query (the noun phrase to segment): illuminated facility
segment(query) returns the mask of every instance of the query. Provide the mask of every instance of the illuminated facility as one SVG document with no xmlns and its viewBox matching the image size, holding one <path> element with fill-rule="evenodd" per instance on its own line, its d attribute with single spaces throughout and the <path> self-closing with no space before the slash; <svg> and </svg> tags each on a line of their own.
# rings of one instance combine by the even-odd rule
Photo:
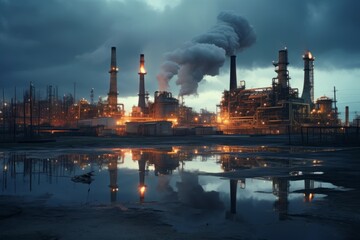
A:
<svg viewBox="0 0 360 240">
<path fill-rule="evenodd" d="M 316 124 L 324 126 L 334 126 L 338 125 L 338 121 L 336 111 L 332 108 L 333 100 L 326 97 L 319 98 L 314 104 L 314 92 L 313 63 L 314 59 L 308 50 L 304 55 L 304 88 L 301 98 L 297 88 L 291 88 L 289 72 L 287 68 L 288 64 L 288 53 L 287 48 L 279 51 L 278 61 L 273 63 L 277 76 L 272 79 L 272 84 L 268 87 L 247 89 L 244 81 L 240 81 L 240 85 L 237 86 L 235 57 L 231 56 L 230 88 L 228 91 L 224 91 L 222 99 L 218 107 L 218 122 L 220 129 L 227 133 L 269 133 L 274 134 L 285 133 L 289 127 L 294 130 L 301 126 Z"/>
<path fill-rule="evenodd" d="M 161 135 L 182 135 L 195 134 L 199 135 L 220 133 L 231 134 L 282 134 L 290 130 L 297 131 L 303 126 L 340 126 L 336 104 L 336 98 L 333 99 L 323 96 L 314 101 L 314 58 L 310 52 L 306 51 L 303 57 L 304 63 L 304 84 L 301 98 L 298 89 L 290 87 L 290 77 L 288 69 L 288 49 L 279 50 L 278 61 L 273 62 L 277 75 L 272 79 L 270 86 L 258 88 L 246 88 L 245 81 L 237 82 L 236 69 L 236 56 L 230 56 L 230 79 L 229 90 L 225 90 L 215 113 L 202 109 L 198 113 L 190 107 L 185 106 L 183 99 L 174 97 L 171 92 L 161 91 L 155 91 L 153 101 L 149 101 L 149 95 L 145 88 L 145 55 L 140 53 L 139 78 L 138 105 L 133 107 L 130 113 L 125 114 L 124 105 L 119 102 L 117 77 L 118 69 L 116 61 L 116 48 L 112 46 L 111 51 L 109 92 L 106 100 L 99 99 L 97 103 L 93 102 L 94 89 L 91 89 L 91 103 L 83 98 L 77 101 L 74 94 L 65 94 L 61 99 L 58 95 L 58 88 L 51 86 L 47 86 L 47 94 L 45 99 L 35 98 L 35 88 L 31 83 L 29 90 L 25 92 L 21 104 L 16 98 L 9 102 L 3 101 L 1 114 L 3 131 L 8 132 L 15 136 L 20 133 L 30 136 L 34 133 L 40 134 L 51 133 L 65 133 L 74 134 L 80 129 L 81 134 L 104 135 L 110 134 Z"/>
</svg>

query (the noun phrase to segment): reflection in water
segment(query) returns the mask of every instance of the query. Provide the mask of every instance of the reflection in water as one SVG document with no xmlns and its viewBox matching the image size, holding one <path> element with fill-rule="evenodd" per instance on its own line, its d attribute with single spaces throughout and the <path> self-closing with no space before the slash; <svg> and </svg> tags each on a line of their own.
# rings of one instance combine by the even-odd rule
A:
<svg viewBox="0 0 360 240">
<path fill-rule="evenodd" d="M 193 208 L 210 209 L 229 209 L 231 214 L 236 215 L 239 199 L 243 199 L 250 191 L 257 196 L 259 185 L 251 185 L 245 184 L 252 178 L 231 178 L 225 188 L 221 188 L 222 179 L 212 178 L 218 184 L 200 181 L 205 178 L 189 171 L 214 172 L 231 172 L 249 169 L 261 169 L 272 168 L 291 169 L 301 166 L 319 166 L 320 161 L 269 157 L 263 157 L 260 153 L 281 151 L 275 148 L 259 147 L 253 148 L 221 146 L 213 147 L 199 147 L 195 148 L 187 146 L 162 149 L 115 149 L 110 152 L 102 153 L 101 152 L 61 154 L 49 157 L 41 153 L 2 153 L 1 157 L 2 175 L 1 179 L 2 193 L 13 194 L 26 194 L 26 192 L 37 192 L 46 183 L 52 186 L 45 191 L 54 191 L 57 186 L 70 190 L 82 187 L 69 184 L 72 177 L 77 176 L 93 171 L 95 181 L 91 182 L 92 189 L 96 196 L 106 189 L 106 199 L 109 200 L 108 193 L 110 187 L 110 203 L 127 200 L 132 202 L 132 193 L 136 191 L 136 198 L 142 203 L 147 199 L 154 201 L 164 200 L 176 201 Z M 303 181 L 302 187 L 305 203 L 314 200 L 315 179 L 319 179 L 319 174 L 294 174 L 293 170 L 288 170 L 288 176 L 274 176 L 268 175 L 256 176 L 256 179 L 266 181 L 268 192 L 272 197 L 271 202 L 279 220 L 286 220 L 288 215 L 291 193 L 290 188 L 293 181 Z M 224 196 L 229 196 L 230 202 L 224 201 Z M 132 177 L 131 171 L 136 171 L 136 178 Z M 240 194 L 237 193 L 238 188 L 242 189 Z M 97 199 L 92 201 L 102 201 Z"/>
<path fill-rule="evenodd" d="M 146 159 L 142 158 L 141 157 L 138 161 L 139 169 L 139 188 L 138 186 L 140 197 L 140 202 L 143 203 L 144 201 L 146 188 L 147 186 L 145 184 L 145 171 Z"/>
<path fill-rule="evenodd" d="M 171 148 L 169 149 L 131 149 L 132 155 L 132 160 L 138 162 L 139 180 L 138 189 L 140 202 L 143 203 L 145 199 L 145 194 L 147 190 L 147 186 L 145 183 L 145 177 L 149 171 L 149 167 L 152 166 L 154 167 L 154 176 L 160 176 L 172 174 L 172 173 L 179 165 L 179 158 L 176 149 Z"/>
<path fill-rule="evenodd" d="M 237 196 L 236 198 L 237 194 L 237 185 L 238 181 L 233 179 L 230 179 L 230 191 L 231 207 L 230 212 L 233 214 L 237 213 L 236 212 Z"/>
<path fill-rule="evenodd" d="M 95 171 L 91 171 L 89 172 L 84 174 L 78 175 L 75 176 L 71 178 L 72 181 L 78 183 L 90 184 L 88 185 L 92 184 L 91 183 L 94 179 L 93 180 L 94 172 Z"/>
<path fill-rule="evenodd" d="M 306 179 L 304 181 L 304 201 L 307 202 L 311 202 L 313 199 L 315 195 L 312 191 L 313 188 L 314 190 L 314 180 Z"/>
<path fill-rule="evenodd" d="M 287 218 L 288 210 L 288 198 L 289 190 L 290 184 L 289 186 L 289 181 L 287 178 L 283 178 L 279 177 L 280 178 L 273 178 L 273 193 L 276 197 L 277 195 L 277 200 L 274 202 L 274 206 L 275 210 L 279 213 L 279 220 L 284 220 Z"/>
<path fill-rule="evenodd" d="M 288 215 L 289 202 L 288 198 L 290 191 L 289 192 L 290 186 L 290 179 L 286 177 L 274 177 L 270 178 L 263 178 L 266 180 L 271 180 L 272 184 L 272 193 L 276 198 L 273 205 L 275 210 L 278 214 L 280 220 L 286 220 Z M 239 182 L 241 190 L 246 188 L 246 179 L 229 179 L 230 187 L 230 214 L 234 215 L 237 211 L 237 194 L 238 184 Z M 314 188 L 314 180 L 304 179 L 304 202 L 310 202 L 314 198 L 315 194 L 312 192 Z M 230 218 L 233 217 L 230 215 L 226 215 Z"/>
<path fill-rule="evenodd" d="M 117 193 L 119 189 L 117 184 L 117 180 L 118 170 L 117 172 L 118 166 L 118 157 L 113 157 L 109 159 L 108 168 L 110 178 L 110 182 L 109 186 L 110 190 L 110 200 L 112 203 L 116 202 L 117 198 Z"/>
<path fill-rule="evenodd" d="M 177 182 L 176 184 L 178 191 L 178 197 L 179 201 L 193 208 L 202 209 L 214 210 L 215 209 L 223 209 L 224 206 L 219 196 L 219 192 L 215 191 L 205 191 L 203 187 L 199 183 L 199 179 L 198 175 L 193 173 L 187 172 L 181 172 L 180 177 L 181 175 L 181 182 Z"/>
</svg>

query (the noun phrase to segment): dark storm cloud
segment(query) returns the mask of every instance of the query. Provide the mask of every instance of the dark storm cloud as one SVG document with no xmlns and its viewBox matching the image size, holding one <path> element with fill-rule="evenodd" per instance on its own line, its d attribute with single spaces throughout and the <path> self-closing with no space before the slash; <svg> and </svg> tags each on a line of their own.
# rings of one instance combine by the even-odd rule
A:
<svg viewBox="0 0 360 240">
<path fill-rule="evenodd" d="M 246 17 L 254 27 L 257 33 L 257 45 L 244 53 L 244 57 L 240 56 L 238 59 L 240 64 L 244 66 L 271 66 L 271 60 L 277 59 L 277 50 L 286 46 L 289 50 L 289 58 L 292 65 L 301 67 L 302 63 L 301 55 L 308 49 L 313 52 L 317 59 L 316 66 L 323 66 L 332 65 L 340 67 L 351 67 L 354 61 L 360 64 L 359 60 L 360 45 L 356 43 L 360 41 L 360 32 L 356 30 L 360 27 L 360 16 L 357 9 L 360 9 L 360 2 L 355 0 L 347 0 L 343 1 L 331 0 L 316 0 L 318 1 L 306 0 L 301 1 L 293 0 L 272 0 L 270 1 L 258 0 L 252 1 L 224 1 L 223 8 L 235 8 L 239 9 L 239 13 Z"/>
<path fill-rule="evenodd" d="M 216 16 L 222 11 L 231 10 L 247 19 L 257 32 L 257 43 L 238 56 L 238 67 L 271 66 L 271 61 L 276 59 L 278 50 L 286 45 L 289 50 L 289 58 L 291 66 L 301 66 L 301 55 L 307 48 L 315 54 L 317 67 L 333 65 L 342 68 L 359 67 L 360 38 L 359 34 L 360 16 L 357 12 L 360 7 L 360 1 L 352 0 L 305 0 L 301 1 L 293 0 L 231 0 L 197 1 L 183 0 L 178 6 L 160 11 L 156 11 L 142 2 L 130 0 L 119 1 L 115 0 L 73 0 L 69 1 L 51 0 L 41 1 L 13 0 L 0 0 L 0 88 L 12 89 L 15 85 L 20 88 L 28 85 L 29 81 L 33 81 L 38 89 L 47 85 L 58 85 L 61 93 L 72 92 L 73 82 L 77 83 L 77 96 L 89 98 L 90 88 L 95 87 L 95 95 L 107 95 L 109 82 L 110 46 L 117 46 L 119 71 L 118 82 L 119 97 L 136 96 L 138 85 L 138 74 L 139 54 L 144 52 L 147 67 L 146 88 L 151 93 L 159 88 L 156 77 L 164 53 L 180 47 L 182 43 L 204 32 L 216 23 Z M 225 65 L 221 70 L 228 71 Z"/>
<path fill-rule="evenodd" d="M 0 87 L 11 88 L 15 86 L 22 87 L 27 86 L 29 81 L 33 81 L 38 88 L 43 88 L 47 85 L 59 85 L 62 92 L 72 92 L 74 81 L 77 86 L 77 96 L 88 97 L 91 88 L 95 87 L 95 95 L 106 95 L 108 91 L 109 79 L 108 71 L 110 63 L 110 46 L 117 46 L 117 58 L 120 71 L 118 75 L 118 88 L 120 96 L 132 96 L 136 94 L 138 85 L 138 75 L 139 53 L 145 53 L 146 65 L 148 72 L 146 87 L 152 92 L 157 89 L 157 82 L 154 76 L 160 64 L 162 54 L 166 51 L 168 47 L 173 48 L 184 40 L 172 32 L 178 28 L 176 32 L 187 38 L 188 31 L 183 28 L 183 24 L 190 24 L 190 19 L 179 22 L 178 20 L 183 13 L 172 10 L 162 13 L 154 10 L 145 4 L 135 1 L 114 1 L 93 0 L 87 1 L 83 0 L 65 1 L 52 0 L 46 1 L 26 1 L 18 0 L 10 1 L 0 0 L 0 51 L 2 56 L 0 60 L 1 70 L 0 77 L 1 81 Z M 11 87 L 7 83 L 12 82 Z"/>
</svg>

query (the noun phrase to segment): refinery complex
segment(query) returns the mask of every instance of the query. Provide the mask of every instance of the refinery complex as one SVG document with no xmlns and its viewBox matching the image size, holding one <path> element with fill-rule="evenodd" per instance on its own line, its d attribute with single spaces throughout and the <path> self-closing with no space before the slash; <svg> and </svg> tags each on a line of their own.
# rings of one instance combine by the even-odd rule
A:
<svg viewBox="0 0 360 240">
<path fill-rule="evenodd" d="M 314 58 L 309 50 L 303 54 L 304 67 L 304 82 L 301 96 L 298 89 L 291 87 L 288 66 L 288 49 L 281 49 L 278 54 L 278 60 L 273 62 L 275 69 L 275 75 L 269 82 L 269 86 L 258 88 L 246 88 L 246 82 L 237 80 L 235 55 L 230 57 L 230 70 L 229 89 L 224 91 L 220 101 L 216 106 L 216 113 L 205 110 L 197 112 L 182 102 L 181 97 L 177 98 L 169 91 L 155 91 L 153 101 L 149 101 L 149 94 L 146 90 L 145 81 L 146 71 L 144 54 L 140 54 L 139 77 L 138 106 L 133 106 L 131 113 L 125 113 L 124 105 L 118 101 L 117 77 L 118 69 L 116 61 L 116 48 L 112 46 L 110 61 L 110 79 L 107 99 L 94 102 L 94 94 L 92 89 L 90 101 L 83 99 L 76 101 L 74 96 L 68 94 L 59 99 L 57 87 L 47 86 L 46 99 L 39 99 L 35 93 L 35 88 L 31 82 L 21 99 L 12 98 L 10 102 L 3 99 L 2 103 L 1 120 L 2 131 L 10 136 L 24 135 L 29 136 L 51 134 L 114 135 L 137 135 L 148 136 L 177 135 L 236 134 L 284 134 L 289 131 L 299 132 L 302 127 L 328 127 L 349 126 L 348 108 L 345 109 L 345 122 L 343 123 L 339 120 L 335 93 L 333 98 L 322 96 L 315 100 L 314 91 Z"/>
</svg>

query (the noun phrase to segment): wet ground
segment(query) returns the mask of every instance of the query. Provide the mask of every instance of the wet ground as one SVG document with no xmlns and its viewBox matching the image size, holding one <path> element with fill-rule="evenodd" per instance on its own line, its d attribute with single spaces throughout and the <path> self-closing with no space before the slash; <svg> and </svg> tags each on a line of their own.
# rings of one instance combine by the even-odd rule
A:
<svg viewBox="0 0 360 240">
<path fill-rule="evenodd" d="M 358 239 L 357 230 L 360 226 L 359 193 L 360 150 L 356 148 L 318 148 L 287 146 L 282 138 L 209 137 L 186 140 L 179 138 L 144 139 L 110 140 L 79 138 L 71 140 L 65 138 L 58 142 L 58 147 L 52 144 L 11 146 L 3 149 L 0 156 L 0 231 L 0 239 L 137 239 L 142 236 L 148 239 L 333 239 Z"/>
</svg>

